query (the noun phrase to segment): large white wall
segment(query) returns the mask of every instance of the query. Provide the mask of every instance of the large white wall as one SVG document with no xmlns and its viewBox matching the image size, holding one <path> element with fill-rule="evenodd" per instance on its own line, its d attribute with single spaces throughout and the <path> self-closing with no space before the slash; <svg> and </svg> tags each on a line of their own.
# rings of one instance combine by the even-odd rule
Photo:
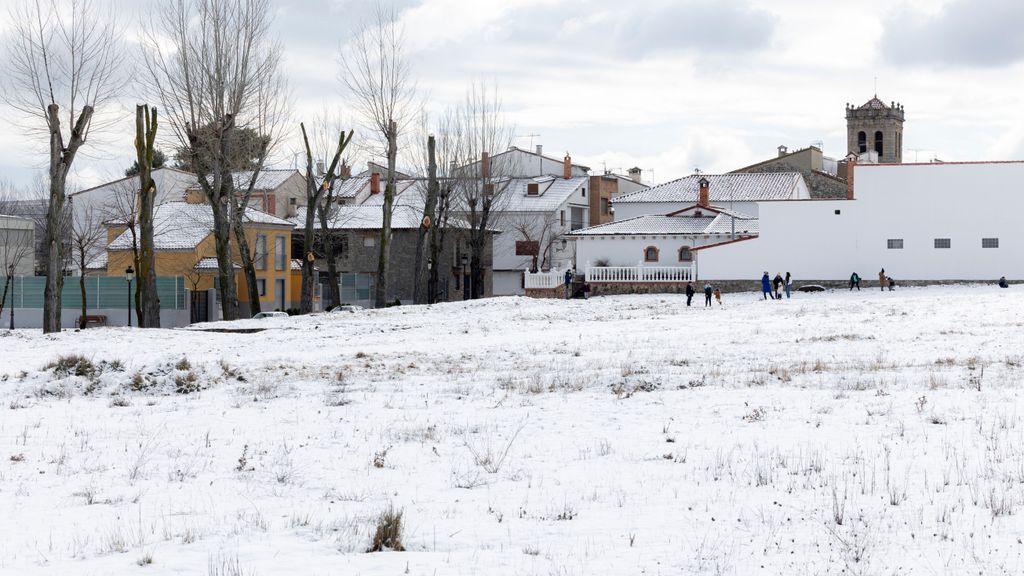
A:
<svg viewBox="0 0 1024 576">
<path fill-rule="evenodd" d="M 790 272 L 798 279 L 846 280 L 854 270 L 867 280 L 874 279 L 881 267 L 896 280 L 992 280 L 1004 275 L 1011 279 L 1024 279 L 1024 230 L 1020 222 L 1024 207 L 1024 161 L 1014 163 L 859 165 L 855 168 L 855 200 L 762 202 L 760 212 L 760 239 L 710 249 L 701 259 L 700 276 L 709 279 L 757 279 L 764 270 Z M 934 249 L 935 238 L 951 238 L 951 249 Z M 903 250 L 887 249 L 887 240 L 900 238 L 905 242 Z M 981 248 L 982 238 L 999 238 L 999 248 Z"/>
</svg>

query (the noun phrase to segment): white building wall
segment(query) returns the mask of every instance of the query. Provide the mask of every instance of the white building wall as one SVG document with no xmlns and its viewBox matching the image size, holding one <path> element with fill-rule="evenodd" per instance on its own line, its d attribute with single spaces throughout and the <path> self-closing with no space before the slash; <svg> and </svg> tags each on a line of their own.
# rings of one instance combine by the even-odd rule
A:
<svg viewBox="0 0 1024 576">
<path fill-rule="evenodd" d="M 870 282 L 884 266 L 888 275 L 898 280 L 992 280 L 1004 275 L 1011 279 L 1024 279 L 1024 231 L 1020 224 L 1020 214 L 1024 213 L 1024 162 L 1004 163 L 901 165 L 858 165 L 855 169 L 855 201 L 765 202 L 761 206 L 759 239 L 710 249 L 701 262 L 700 276 L 709 279 L 757 279 L 762 271 L 790 271 L 797 279 L 846 280 L 854 270 Z M 951 249 L 934 249 L 935 238 L 950 238 Z M 887 249 L 887 239 L 904 239 L 903 250 Z M 999 238 L 999 248 L 982 248 L 982 238 Z"/>
<path fill-rule="evenodd" d="M 607 266 L 689 266 L 689 262 L 680 262 L 678 258 L 679 249 L 684 246 L 695 248 L 710 244 L 729 241 L 726 237 L 692 237 L 657 235 L 647 236 L 583 237 L 576 240 L 577 267 L 582 273 L 588 265 L 597 266 L 599 261 L 607 261 Z M 644 262 L 645 249 L 650 246 L 659 248 L 659 262 Z M 696 251 L 693 258 L 700 258 Z"/>
</svg>

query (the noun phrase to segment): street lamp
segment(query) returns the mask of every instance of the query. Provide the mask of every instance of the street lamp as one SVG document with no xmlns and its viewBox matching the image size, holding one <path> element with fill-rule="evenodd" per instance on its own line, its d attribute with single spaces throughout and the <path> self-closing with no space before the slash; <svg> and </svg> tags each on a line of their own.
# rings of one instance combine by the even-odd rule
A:
<svg viewBox="0 0 1024 576">
<path fill-rule="evenodd" d="M 135 276 L 135 272 L 130 265 L 125 271 L 125 278 L 127 282 L 128 289 L 127 293 L 128 297 L 127 299 L 128 309 L 128 327 L 132 327 L 131 302 L 131 285 L 133 280 Z"/>
<path fill-rule="evenodd" d="M 461 261 L 463 280 L 463 300 L 469 300 L 470 298 L 469 276 L 467 274 L 468 257 L 465 253 L 461 257 Z"/>
</svg>

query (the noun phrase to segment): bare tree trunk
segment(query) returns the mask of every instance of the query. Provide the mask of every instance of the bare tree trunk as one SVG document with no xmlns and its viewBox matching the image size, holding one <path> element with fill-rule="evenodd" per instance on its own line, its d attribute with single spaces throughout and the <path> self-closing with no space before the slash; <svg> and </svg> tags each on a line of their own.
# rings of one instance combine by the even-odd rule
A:
<svg viewBox="0 0 1024 576">
<path fill-rule="evenodd" d="M 218 291 L 221 302 L 222 315 L 224 320 L 233 320 L 238 318 L 238 303 L 234 269 L 230 243 L 231 237 L 231 219 L 227 212 L 226 204 L 217 203 L 212 205 L 212 211 L 214 223 L 214 236 L 218 265 L 218 276 L 220 284 Z"/>
<path fill-rule="evenodd" d="M 382 224 L 379 243 L 380 247 L 378 263 L 377 280 L 375 287 L 375 307 L 383 307 L 387 305 L 387 291 L 389 283 L 390 259 L 392 230 L 391 225 L 396 184 L 397 136 L 397 124 L 392 120 L 389 124 L 387 143 L 387 180 L 384 193 L 382 211 Z"/>
<path fill-rule="evenodd" d="M 135 143 L 139 173 L 139 211 L 138 216 L 140 239 L 140 253 L 138 259 L 137 277 L 138 325 L 144 328 L 160 328 L 160 304 L 157 292 L 156 281 L 153 214 L 156 194 L 156 184 L 152 177 L 154 151 L 157 128 L 157 110 L 146 105 L 136 105 L 136 136 Z"/>
<path fill-rule="evenodd" d="M 84 247 L 79 246 L 79 253 L 80 269 L 79 284 L 81 299 L 81 314 L 79 320 L 79 329 L 84 330 L 87 326 L 87 322 L 86 318 L 88 313 L 85 267 L 86 254 Z"/>
<path fill-rule="evenodd" d="M 428 164 L 428 176 L 427 193 L 425 201 L 423 214 L 418 231 L 416 250 L 414 264 L 414 303 L 419 304 L 429 302 L 429 298 L 424 297 L 425 287 L 422 280 L 423 272 L 425 267 L 424 254 L 426 237 L 429 230 L 434 221 L 439 186 L 437 178 L 436 150 L 435 137 L 430 135 L 427 142 Z M 436 263 L 432 253 L 429 260 L 432 264 Z"/>
<path fill-rule="evenodd" d="M 300 314 L 310 314 L 313 310 L 314 284 L 315 282 L 314 271 L 315 256 L 313 252 L 313 245 L 315 230 L 316 204 L 311 205 L 307 202 L 304 225 L 303 251 L 302 258 L 301 283 Z M 307 169 L 307 198 L 314 198 L 318 201 L 318 194 L 310 189 L 316 187 L 314 182 L 310 181 L 312 169 Z"/>
<path fill-rule="evenodd" d="M 339 275 L 337 266 L 334 242 L 334 234 L 330 227 L 330 212 L 333 196 L 329 194 L 325 201 L 317 209 L 321 227 L 321 234 L 325 258 L 328 266 L 328 284 L 331 300 L 334 305 L 339 305 L 342 303 L 339 283 Z"/>
<path fill-rule="evenodd" d="M 261 310 L 260 296 L 258 290 L 253 254 L 249 248 L 244 226 L 244 208 L 240 213 L 236 213 L 232 227 L 240 257 L 243 274 L 249 296 L 250 316 L 258 314 Z M 265 261 L 265 266 L 270 266 L 270 263 Z"/>
<path fill-rule="evenodd" d="M 447 228 L 448 204 L 451 194 L 450 186 L 443 194 L 439 193 L 438 203 L 435 212 L 435 221 L 430 230 L 430 253 L 434 264 L 429 271 L 427 294 L 427 303 L 435 303 L 440 293 L 440 260 L 439 256 L 444 246 L 446 232 Z"/>
<path fill-rule="evenodd" d="M 45 243 L 47 248 L 46 279 L 44 291 L 43 332 L 48 333 L 59 332 L 61 328 L 61 297 L 64 281 L 64 273 L 65 249 L 64 245 L 66 188 L 66 180 L 67 174 L 78 150 L 84 142 L 84 137 L 93 114 L 92 106 L 84 106 L 71 133 L 70 141 L 65 145 L 63 139 L 58 105 L 50 103 L 47 107 L 47 117 L 50 144 L 49 153 L 49 202 L 46 220 Z"/>
</svg>

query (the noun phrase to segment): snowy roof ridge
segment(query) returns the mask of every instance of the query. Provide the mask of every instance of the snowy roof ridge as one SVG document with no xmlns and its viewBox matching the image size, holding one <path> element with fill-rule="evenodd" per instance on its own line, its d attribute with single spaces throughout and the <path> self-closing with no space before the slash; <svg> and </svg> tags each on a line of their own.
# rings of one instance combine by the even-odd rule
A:
<svg viewBox="0 0 1024 576">
<path fill-rule="evenodd" d="M 799 180 L 803 178 L 799 172 L 759 172 L 755 173 L 697 174 L 684 177 L 642 190 L 635 191 L 612 199 L 612 203 L 683 202 L 697 202 L 699 195 L 699 179 L 706 178 L 709 182 L 709 191 L 710 199 L 717 202 L 740 201 L 782 200 L 794 198 Z"/>
</svg>

